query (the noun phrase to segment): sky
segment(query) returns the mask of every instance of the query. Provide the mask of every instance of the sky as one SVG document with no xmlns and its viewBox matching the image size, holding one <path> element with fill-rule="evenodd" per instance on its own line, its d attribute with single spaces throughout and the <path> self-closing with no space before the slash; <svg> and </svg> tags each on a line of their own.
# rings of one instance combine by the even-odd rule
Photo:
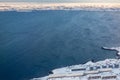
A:
<svg viewBox="0 0 120 80">
<path fill-rule="evenodd" d="M 0 2 L 49 2 L 47 3 L 52 2 L 50 3 L 57 2 L 100 2 L 105 3 L 103 2 L 108 3 L 114 3 L 112 2 L 117 3 L 119 3 L 120 1 L 120 0 L 0 0 Z"/>
</svg>

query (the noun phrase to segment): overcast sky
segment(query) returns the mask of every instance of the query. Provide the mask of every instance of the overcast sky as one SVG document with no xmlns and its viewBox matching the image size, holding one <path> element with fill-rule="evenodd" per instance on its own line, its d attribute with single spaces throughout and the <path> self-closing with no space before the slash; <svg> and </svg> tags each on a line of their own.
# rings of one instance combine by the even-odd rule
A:
<svg viewBox="0 0 120 80">
<path fill-rule="evenodd" d="M 14 2 L 109 2 L 107 3 L 112 2 L 118 3 L 119 1 L 120 3 L 120 0 L 0 0 L 0 1 L 4 2 L 2 1 L 7 2 L 5 1 Z"/>
</svg>

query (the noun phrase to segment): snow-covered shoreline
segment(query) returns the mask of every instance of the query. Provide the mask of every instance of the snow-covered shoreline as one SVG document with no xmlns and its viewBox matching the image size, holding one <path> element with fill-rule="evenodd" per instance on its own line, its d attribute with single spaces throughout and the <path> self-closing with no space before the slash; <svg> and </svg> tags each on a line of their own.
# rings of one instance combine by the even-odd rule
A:
<svg viewBox="0 0 120 80">
<path fill-rule="evenodd" d="M 107 47 L 103 47 L 103 49 L 110 50 L 112 50 L 117 51 L 117 55 L 120 56 L 120 47 L 110 47 L 112 48 Z"/>
<path fill-rule="evenodd" d="M 92 80 L 91 78 L 95 78 L 94 80 L 98 80 L 99 77 L 99 80 L 105 80 L 102 78 L 112 78 L 109 80 L 120 80 L 120 59 L 107 59 L 100 61 L 96 62 L 88 61 L 88 62 L 84 64 L 74 65 L 66 67 L 56 69 L 52 70 L 52 73 L 54 73 L 47 76 L 38 78 L 34 78 L 30 80 L 54 80 L 52 79 L 57 80 L 69 80 L 67 79 L 72 80 Z M 102 47 L 102 49 L 113 50 L 119 51 L 117 52 L 118 56 L 120 56 L 120 47 L 114 47 L 110 48 L 106 47 Z"/>
<path fill-rule="evenodd" d="M 120 3 L 40 3 L 30 2 L 32 3 L 28 2 L 0 2 L 0 11 L 25 11 L 40 10 L 87 10 L 91 11 L 95 10 L 102 11 L 120 11 Z"/>
<path fill-rule="evenodd" d="M 58 80 L 67 80 L 68 77 L 69 79 L 70 80 L 88 80 L 87 78 L 90 76 L 99 76 L 97 75 L 102 76 L 111 76 L 115 75 L 119 80 L 120 78 L 120 67 L 119 68 L 115 68 L 119 66 L 116 65 L 119 65 L 120 66 L 120 60 L 116 59 L 105 59 L 107 60 L 99 61 L 94 63 L 90 61 L 85 64 L 74 65 L 66 67 L 55 69 L 51 71 L 54 73 L 47 76 L 38 78 L 34 78 L 30 80 L 53 80 L 51 79 Z M 87 69 L 84 71 L 70 71 L 73 69 L 85 68 L 89 68 L 92 67 L 97 68 L 99 69 L 91 70 L 87 70 Z M 77 76 L 82 78 L 79 79 L 75 78 L 78 77 Z M 111 80 L 115 80 L 117 79 L 113 79 Z M 96 78 L 95 80 L 97 80 Z M 101 80 L 100 78 L 99 80 Z"/>
</svg>

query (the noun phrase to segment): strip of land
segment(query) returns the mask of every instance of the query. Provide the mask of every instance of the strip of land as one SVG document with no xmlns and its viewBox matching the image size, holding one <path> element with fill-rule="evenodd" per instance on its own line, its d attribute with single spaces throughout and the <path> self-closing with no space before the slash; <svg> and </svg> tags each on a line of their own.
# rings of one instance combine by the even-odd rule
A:
<svg viewBox="0 0 120 80">
<path fill-rule="evenodd" d="M 30 2 L 32 3 L 28 2 L 30 3 L 26 2 L 0 2 L 0 11 L 25 11 L 40 10 L 97 10 L 101 11 L 105 10 L 112 11 L 120 11 L 120 3 L 40 3 Z"/>
</svg>

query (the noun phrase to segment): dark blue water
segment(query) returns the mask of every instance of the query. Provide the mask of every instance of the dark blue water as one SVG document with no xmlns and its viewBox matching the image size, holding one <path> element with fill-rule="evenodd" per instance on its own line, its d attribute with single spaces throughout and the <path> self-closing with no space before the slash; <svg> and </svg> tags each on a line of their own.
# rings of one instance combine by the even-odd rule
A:
<svg viewBox="0 0 120 80">
<path fill-rule="evenodd" d="M 22 12 L 16 12 L 12 11 L 14 12 L 0 12 L 0 80 L 26 80 L 30 79 L 34 77 L 38 77 L 42 76 L 47 75 L 49 71 L 55 68 L 71 65 L 77 64 L 81 64 L 93 59 L 96 61 L 101 60 L 108 58 L 115 58 L 115 52 L 111 51 L 101 50 L 101 46 L 113 47 L 114 46 L 120 46 L 120 12 L 100 12 L 92 11 L 94 12 L 84 11 L 44 11 Z"/>
</svg>

